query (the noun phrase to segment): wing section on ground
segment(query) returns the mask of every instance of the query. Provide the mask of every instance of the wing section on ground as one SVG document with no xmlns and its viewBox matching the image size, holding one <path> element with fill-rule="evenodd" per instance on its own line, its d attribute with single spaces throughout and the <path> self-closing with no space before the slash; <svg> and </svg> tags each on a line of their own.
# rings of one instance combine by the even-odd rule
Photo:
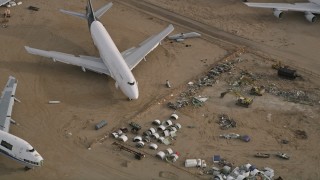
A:
<svg viewBox="0 0 320 180">
<path fill-rule="evenodd" d="M 144 42 L 140 43 L 138 47 L 133 47 L 121 53 L 126 62 L 128 66 L 131 70 L 149 53 L 158 46 L 161 41 L 170 33 L 174 30 L 174 29 L 173 25 L 170 24 L 169 26 L 158 34 L 152 36 L 146 40 Z"/>
<path fill-rule="evenodd" d="M 11 119 L 12 110 L 14 103 L 16 87 L 17 87 L 17 81 L 14 77 L 10 76 L 6 85 L 2 93 L 0 101 L 0 130 L 7 132 L 9 131 Z"/>
<path fill-rule="evenodd" d="M 81 55 L 77 57 L 73 55 L 59 52 L 51 51 L 46 51 L 38 49 L 32 48 L 26 46 L 25 49 L 26 49 L 28 53 L 32 54 L 46 57 L 51 58 L 55 61 L 63 62 L 64 63 L 82 67 L 83 71 L 87 69 L 101 74 L 105 74 L 111 76 L 110 72 L 106 65 L 103 62 L 101 58 L 98 58 L 89 56 L 85 56 Z"/>
<path fill-rule="evenodd" d="M 11 1 L 12 0 L 0 0 L 0 6 L 1 6 Z"/>
<path fill-rule="evenodd" d="M 314 3 L 296 3 L 292 4 L 288 3 L 249 3 L 251 2 L 245 4 L 250 7 L 267 8 L 275 9 L 283 11 L 293 11 L 308 12 L 320 14 L 320 5 L 318 5 Z"/>
</svg>

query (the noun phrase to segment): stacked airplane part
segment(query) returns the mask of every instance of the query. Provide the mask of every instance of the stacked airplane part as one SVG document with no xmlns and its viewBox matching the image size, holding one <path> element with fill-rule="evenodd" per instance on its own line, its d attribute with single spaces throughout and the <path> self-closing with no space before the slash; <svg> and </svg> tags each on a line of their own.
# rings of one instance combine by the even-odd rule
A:
<svg viewBox="0 0 320 180">
<path fill-rule="evenodd" d="M 285 11 L 295 11 L 304 12 L 305 14 L 305 18 L 310 22 L 314 22 L 316 21 L 316 17 L 315 14 L 320 14 L 320 0 L 309 0 L 309 2 L 305 3 L 296 3 L 292 4 L 288 3 L 254 3 L 248 2 L 250 3 L 245 3 L 247 6 L 252 7 L 265 8 L 269 8 L 273 9 L 274 12 L 272 13 L 278 18 L 282 18 L 284 10 Z"/>
<path fill-rule="evenodd" d="M 93 11 L 91 3 L 91 0 L 87 2 L 86 14 L 79 13 L 63 10 L 61 12 L 88 20 L 87 21 L 93 41 L 99 52 L 100 57 L 85 56 L 81 55 L 77 57 L 73 55 L 52 51 L 47 51 L 26 47 L 24 48 L 31 54 L 52 58 L 54 61 L 58 61 L 73 65 L 80 66 L 83 71 L 89 70 L 110 76 L 116 81 L 116 87 L 121 89 L 124 94 L 130 99 L 138 99 L 139 94 L 137 82 L 131 71 L 145 56 L 158 46 L 165 37 L 174 30 L 174 26 L 170 25 L 158 34 L 150 37 L 136 47 L 133 47 L 121 53 L 119 51 L 106 29 L 98 20 L 105 12 L 111 8 L 112 3 L 108 3 L 97 11 Z"/>
<path fill-rule="evenodd" d="M 22 139 L 9 133 L 10 123 L 14 122 L 11 118 L 13 105 L 15 100 L 15 93 L 17 85 L 17 81 L 14 77 L 10 76 L 8 81 L 2 93 L 0 101 L 0 154 L 4 154 L 3 155 L 17 161 L 22 164 L 26 166 L 26 168 L 31 168 L 43 165 L 43 159 L 41 156 L 29 143 Z"/>
</svg>

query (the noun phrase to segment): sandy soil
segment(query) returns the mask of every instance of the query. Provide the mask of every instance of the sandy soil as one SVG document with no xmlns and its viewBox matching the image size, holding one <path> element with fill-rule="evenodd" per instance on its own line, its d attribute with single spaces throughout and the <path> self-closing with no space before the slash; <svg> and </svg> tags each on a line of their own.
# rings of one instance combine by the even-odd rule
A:
<svg viewBox="0 0 320 180">
<path fill-rule="evenodd" d="M 267 166 L 274 168 L 277 175 L 289 179 L 296 177 L 300 179 L 319 179 L 318 171 L 319 158 L 318 133 L 319 105 L 311 106 L 290 103 L 268 94 L 255 100 L 252 108 L 245 109 L 235 106 L 233 96 L 227 96 L 223 99 L 218 98 L 221 91 L 228 87 L 224 81 L 229 77 L 221 77 L 220 83 L 211 88 L 204 88 L 200 93 L 209 97 L 208 102 L 201 108 L 188 107 L 178 111 L 183 126 L 172 148 L 182 154 L 179 161 L 172 165 L 154 158 L 155 151 L 144 148 L 147 157 L 141 161 L 135 160 L 132 154 L 117 149 L 112 143 L 115 139 L 109 138 L 101 144 L 95 144 L 89 152 L 87 148 L 96 140 L 122 126 L 128 126 L 128 122 L 134 121 L 142 125 L 144 131 L 151 126 L 151 121 L 155 119 L 166 120 L 173 111 L 166 107 L 166 102 L 174 100 L 179 92 L 186 88 L 186 83 L 196 79 L 214 64 L 221 60 L 231 52 L 224 49 L 203 39 L 188 40 L 183 43 L 173 43 L 166 41 L 148 56 L 146 62 L 142 62 L 132 71 L 139 83 L 140 98 L 136 101 L 128 102 L 123 94 L 115 88 L 114 82 L 111 78 L 91 72 L 83 73 L 80 68 L 53 62 L 41 57 L 27 54 L 22 46 L 26 46 L 75 54 L 99 56 L 92 42 L 85 21 L 59 13 L 58 9 L 63 8 L 76 11 L 83 10 L 85 1 L 64 1 L 60 0 L 44 2 L 36 0 L 30 0 L 22 5 L 11 9 L 12 16 L 8 24 L 8 28 L 0 28 L 1 47 L 0 52 L 0 87 L 5 84 L 9 75 L 15 76 L 19 82 L 16 95 L 22 102 L 14 105 L 13 117 L 20 125 L 11 127 L 10 132 L 26 140 L 35 147 L 45 160 L 44 166 L 27 172 L 18 164 L 0 155 L 0 179 L 191 179 L 200 178 L 209 179 L 211 176 L 198 176 L 199 169 L 183 169 L 183 163 L 186 158 L 204 158 L 210 167 L 212 154 L 219 154 L 238 165 L 250 162 L 260 167 Z M 301 18 L 296 22 L 307 26 L 295 26 L 297 30 L 291 28 L 299 15 L 288 14 L 288 18 L 279 22 L 265 10 L 263 17 L 270 20 L 264 23 L 247 15 L 248 22 L 237 18 L 220 15 L 225 19 L 232 20 L 232 24 L 240 29 L 237 34 L 249 38 L 244 31 L 249 31 L 252 37 L 271 46 L 285 48 L 289 51 L 295 51 L 301 47 L 299 42 L 303 40 L 305 44 L 310 44 L 310 48 L 300 53 L 311 61 L 320 56 L 313 45 L 317 43 L 315 30 L 320 24 L 309 25 Z M 118 47 L 121 51 L 136 45 L 148 37 L 166 27 L 169 23 L 115 2 L 112 9 L 101 19 Z M 221 131 L 214 120 L 221 111 L 237 118 L 239 125 L 233 132 L 250 134 L 252 141 L 248 143 L 217 138 Z M 290 161 L 282 161 L 274 157 L 267 160 L 254 159 L 251 154 L 264 149 L 271 153 L 284 150 L 292 156 Z M 242 59 L 249 59 L 238 66 L 252 70 L 259 65 L 260 69 L 270 68 L 270 62 L 251 54 L 245 54 Z M 305 80 L 292 83 L 289 87 L 297 87 L 312 91 L 319 92 L 319 78 L 304 74 Z M 310 137 L 306 140 L 296 139 L 293 133 L 295 129 L 305 130 Z M 240 3 L 232 1 L 228 2 L 221 1 L 215 5 L 221 7 L 221 13 L 231 3 L 233 9 L 237 9 Z M 109 125 L 98 131 L 94 131 L 94 124 L 105 118 Z M 40 11 L 32 12 L 26 9 L 30 5 L 40 7 Z M 278 142 L 283 137 L 288 138 L 291 144 L 283 145 Z M 249 14 L 256 14 L 260 11 L 240 7 Z M 60 100 L 62 104 L 54 105 L 46 104 L 50 100 Z M 222 20 L 218 28 L 229 31 L 235 27 L 226 28 Z M 94 2 L 94 7 L 100 7 L 106 1 L 98 0 Z M 167 78 L 174 88 L 168 89 L 164 84 Z M 176 27 L 176 34 L 187 30 Z M 283 28 L 269 28 L 272 23 Z M 189 125 L 195 125 L 193 129 L 184 128 Z M 267 119 L 268 113 L 272 113 L 272 119 Z M 165 145 L 160 145 L 161 150 L 167 149 Z M 281 42 L 281 33 L 286 39 Z M 180 6 L 186 5 L 194 1 L 189 1 Z M 206 0 L 198 5 L 206 5 Z M 258 24 L 252 27 L 249 22 Z M 268 27 L 264 32 L 262 27 Z M 272 41 L 271 35 L 276 35 Z M 134 137 L 129 132 L 129 138 Z M 273 73 L 269 70 L 265 73 Z M 133 146 L 133 142 L 127 144 Z"/>
</svg>

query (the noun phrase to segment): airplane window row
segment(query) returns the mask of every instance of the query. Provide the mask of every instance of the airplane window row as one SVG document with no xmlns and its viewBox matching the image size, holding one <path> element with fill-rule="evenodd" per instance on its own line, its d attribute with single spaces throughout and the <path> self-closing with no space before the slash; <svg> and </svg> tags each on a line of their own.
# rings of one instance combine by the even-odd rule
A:
<svg viewBox="0 0 320 180">
<path fill-rule="evenodd" d="M 1 142 L 1 146 L 2 146 L 10 150 L 12 150 L 13 145 L 12 145 L 9 143 L 3 140 Z"/>
<path fill-rule="evenodd" d="M 36 165 L 40 165 L 36 162 L 30 161 L 31 160 L 24 159 L 25 162 L 30 163 Z"/>
</svg>

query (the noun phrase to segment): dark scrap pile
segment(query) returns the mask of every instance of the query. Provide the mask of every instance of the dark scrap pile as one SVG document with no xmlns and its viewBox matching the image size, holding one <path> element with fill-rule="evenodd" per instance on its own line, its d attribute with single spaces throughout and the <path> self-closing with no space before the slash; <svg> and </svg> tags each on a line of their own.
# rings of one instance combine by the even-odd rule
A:
<svg viewBox="0 0 320 180">
<path fill-rule="evenodd" d="M 223 73 L 231 71 L 235 64 L 241 61 L 241 59 L 240 58 L 236 58 L 236 59 L 232 61 L 219 64 L 210 69 L 206 75 L 200 78 L 199 78 L 197 82 L 192 84 L 189 84 L 187 89 L 184 92 L 180 93 L 179 98 L 175 103 L 171 102 L 170 101 L 167 105 L 168 107 L 176 110 L 189 105 L 189 104 L 193 104 L 191 102 L 196 93 L 198 92 L 201 87 L 213 86 L 213 84 L 217 81 L 214 79 L 218 77 Z"/>
<path fill-rule="evenodd" d="M 308 137 L 306 132 L 302 130 L 295 130 L 294 132 L 296 137 L 300 139 L 307 139 Z"/>
<path fill-rule="evenodd" d="M 281 90 L 277 87 L 273 85 L 266 87 L 266 92 L 267 92 L 273 95 L 279 96 L 284 98 L 284 100 L 291 102 L 303 104 L 312 105 L 316 104 L 318 101 L 314 96 L 314 98 L 307 93 L 307 92 L 300 90 L 298 90 L 294 89 L 286 91 L 285 90 Z"/>
<path fill-rule="evenodd" d="M 235 121 L 227 115 L 225 114 L 221 114 L 220 116 L 219 114 L 219 119 L 218 123 L 220 126 L 220 128 L 224 130 L 227 129 L 236 127 L 236 121 Z"/>
</svg>

